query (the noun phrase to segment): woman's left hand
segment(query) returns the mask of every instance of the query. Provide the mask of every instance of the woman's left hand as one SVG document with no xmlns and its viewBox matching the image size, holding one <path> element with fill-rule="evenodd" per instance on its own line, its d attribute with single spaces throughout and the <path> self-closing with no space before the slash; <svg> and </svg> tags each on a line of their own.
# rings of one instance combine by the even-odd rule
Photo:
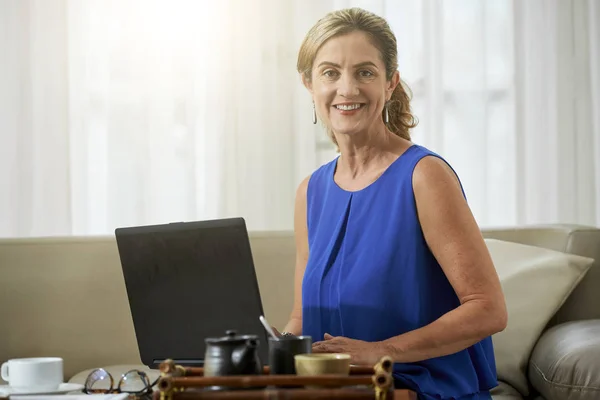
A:
<svg viewBox="0 0 600 400">
<path fill-rule="evenodd" d="M 382 357 L 387 355 L 384 350 L 382 345 L 378 343 L 352 339 L 341 336 L 334 337 L 326 333 L 323 341 L 314 342 L 312 348 L 313 353 L 344 353 L 350 355 L 352 364 L 359 365 L 367 365 L 372 366 L 378 363 Z"/>
</svg>

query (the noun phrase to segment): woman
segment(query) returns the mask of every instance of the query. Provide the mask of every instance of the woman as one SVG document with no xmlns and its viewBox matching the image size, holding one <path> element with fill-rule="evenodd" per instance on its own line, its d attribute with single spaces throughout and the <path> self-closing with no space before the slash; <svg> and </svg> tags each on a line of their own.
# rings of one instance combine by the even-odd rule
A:
<svg viewBox="0 0 600 400">
<path fill-rule="evenodd" d="M 329 13 L 309 31 L 299 51 L 298 71 L 314 102 L 313 123 L 320 117 L 341 154 L 337 159 L 320 167 L 298 186 L 295 210 L 295 230 L 297 250 L 294 308 L 283 334 L 310 335 L 314 339 L 313 352 L 349 352 L 354 364 L 374 364 L 384 355 L 393 356 L 395 384 L 413 389 L 424 399 L 490 399 L 489 390 L 497 385 L 495 363 L 491 335 L 505 328 L 507 315 L 500 283 L 483 238 L 466 202 L 459 180 L 449 165 L 438 155 L 410 141 L 409 129 L 416 126 L 410 111 L 409 98 L 402 85 L 397 68 L 396 39 L 385 20 L 369 12 L 355 8 Z"/>
</svg>

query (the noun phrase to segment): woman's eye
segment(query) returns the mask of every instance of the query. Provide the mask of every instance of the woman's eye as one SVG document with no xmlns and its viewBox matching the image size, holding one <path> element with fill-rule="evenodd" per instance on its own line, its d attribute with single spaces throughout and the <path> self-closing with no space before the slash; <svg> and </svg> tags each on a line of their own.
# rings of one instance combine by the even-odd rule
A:
<svg viewBox="0 0 600 400">
<path fill-rule="evenodd" d="M 335 77 L 336 75 L 336 71 L 331 70 L 328 70 L 324 71 L 323 75 L 327 77 Z"/>
<path fill-rule="evenodd" d="M 374 75 L 371 71 L 367 70 L 362 70 L 358 72 L 361 77 L 372 77 Z"/>
</svg>

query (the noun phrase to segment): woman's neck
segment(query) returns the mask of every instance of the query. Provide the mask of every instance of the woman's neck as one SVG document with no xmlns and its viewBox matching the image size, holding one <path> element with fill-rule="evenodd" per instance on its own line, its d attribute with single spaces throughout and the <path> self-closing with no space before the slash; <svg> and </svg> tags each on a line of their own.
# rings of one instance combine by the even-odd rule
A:
<svg viewBox="0 0 600 400">
<path fill-rule="evenodd" d="M 384 127 L 382 130 L 367 134 L 341 135 L 336 136 L 341 155 L 340 156 L 337 165 L 338 172 L 349 177 L 354 178 L 363 174 L 373 169 L 378 169 L 382 163 L 387 163 L 387 159 L 397 152 L 402 145 L 403 140 Z"/>
</svg>

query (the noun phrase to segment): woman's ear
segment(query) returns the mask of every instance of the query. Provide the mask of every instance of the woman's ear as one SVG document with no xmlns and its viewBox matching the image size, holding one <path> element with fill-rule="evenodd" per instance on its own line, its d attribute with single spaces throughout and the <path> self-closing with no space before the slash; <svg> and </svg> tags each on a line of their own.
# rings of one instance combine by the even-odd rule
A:
<svg viewBox="0 0 600 400">
<path fill-rule="evenodd" d="M 306 76 L 303 72 L 301 75 L 301 79 L 303 84 L 308 90 L 312 95 L 312 81 L 308 78 Z"/>
<path fill-rule="evenodd" d="M 387 94 L 386 98 L 388 102 L 391 98 L 393 92 L 396 88 L 399 83 L 400 83 L 400 79 L 399 72 L 395 71 L 392 77 L 392 79 L 387 82 L 388 86 L 387 90 Z"/>
</svg>

